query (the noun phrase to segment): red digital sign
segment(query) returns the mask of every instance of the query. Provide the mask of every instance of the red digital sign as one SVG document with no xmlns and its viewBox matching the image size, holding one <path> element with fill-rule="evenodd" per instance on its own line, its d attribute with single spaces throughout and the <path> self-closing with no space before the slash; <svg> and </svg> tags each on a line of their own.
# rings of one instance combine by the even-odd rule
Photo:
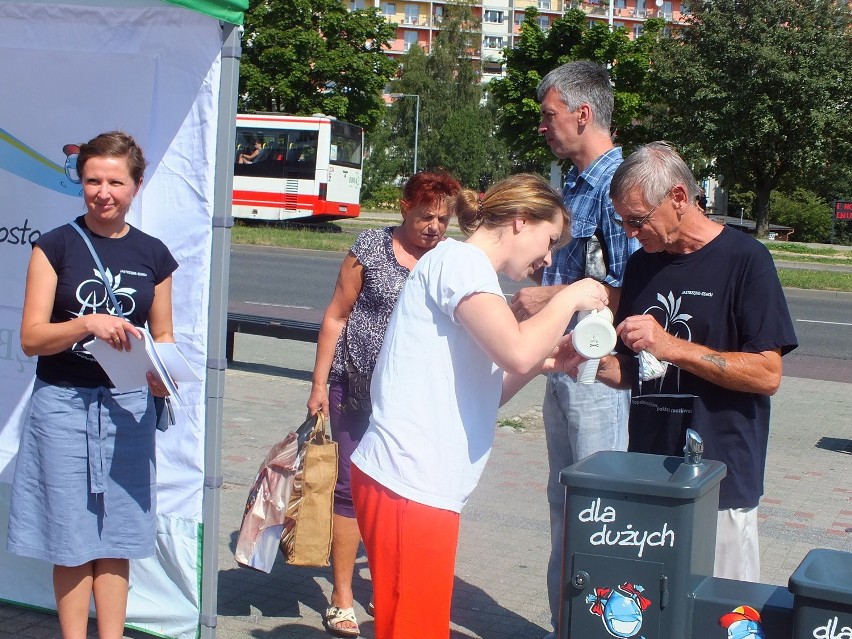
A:
<svg viewBox="0 0 852 639">
<path fill-rule="evenodd" d="M 838 220 L 852 220 L 852 201 L 836 201 L 834 207 L 834 218 Z"/>
</svg>

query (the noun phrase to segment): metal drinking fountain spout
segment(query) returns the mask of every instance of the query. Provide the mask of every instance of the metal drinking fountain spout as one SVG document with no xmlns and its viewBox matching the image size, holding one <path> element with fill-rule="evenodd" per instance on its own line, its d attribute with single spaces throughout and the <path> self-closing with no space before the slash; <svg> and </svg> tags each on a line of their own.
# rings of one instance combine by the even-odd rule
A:
<svg viewBox="0 0 852 639">
<path fill-rule="evenodd" d="M 678 466 L 668 480 L 672 482 L 690 483 L 702 474 L 706 469 L 706 465 L 702 461 L 703 451 L 704 447 L 703 440 L 697 432 L 691 429 L 687 429 L 683 460 Z"/>
<path fill-rule="evenodd" d="M 692 429 L 687 429 L 686 434 L 686 441 L 684 449 L 685 457 L 685 463 L 695 465 L 700 464 L 703 454 L 704 447 L 703 440 L 699 434 Z"/>
</svg>

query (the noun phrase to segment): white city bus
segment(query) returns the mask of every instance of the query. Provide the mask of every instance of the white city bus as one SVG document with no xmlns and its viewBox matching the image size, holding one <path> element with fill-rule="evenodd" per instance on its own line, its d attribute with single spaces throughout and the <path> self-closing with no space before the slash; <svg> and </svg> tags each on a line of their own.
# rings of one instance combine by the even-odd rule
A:
<svg viewBox="0 0 852 639">
<path fill-rule="evenodd" d="M 303 116 L 258 113 L 237 115 L 232 214 L 236 218 L 272 221 L 303 219 L 324 220 L 358 216 L 360 212 L 360 189 L 362 181 L 363 131 L 361 127 L 325 115 Z"/>
</svg>

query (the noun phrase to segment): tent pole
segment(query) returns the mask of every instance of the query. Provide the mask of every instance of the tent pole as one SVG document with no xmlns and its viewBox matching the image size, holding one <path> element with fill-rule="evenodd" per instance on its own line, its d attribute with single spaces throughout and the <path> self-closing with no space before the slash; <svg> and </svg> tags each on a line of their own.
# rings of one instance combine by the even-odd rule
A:
<svg viewBox="0 0 852 639">
<path fill-rule="evenodd" d="M 230 247 L 233 220 L 231 213 L 233 166 L 233 150 L 235 146 L 236 107 L 241 50 L 239 26 L 222 22 L 223 45 L 222 49 L 214 195 L 211 268 L 206 398 L 205 450 L 204 459 L 205 474 L 202 513 L 203 538 L 202 545 L 202 576 L 199 625 L 201 639 L 215 639 L 217 622 L 218 556 L 218 535 L 222 478 L 221 462 L 222 422 L 226 364 L 225 349 L 227 319 Z"/>
</svg>

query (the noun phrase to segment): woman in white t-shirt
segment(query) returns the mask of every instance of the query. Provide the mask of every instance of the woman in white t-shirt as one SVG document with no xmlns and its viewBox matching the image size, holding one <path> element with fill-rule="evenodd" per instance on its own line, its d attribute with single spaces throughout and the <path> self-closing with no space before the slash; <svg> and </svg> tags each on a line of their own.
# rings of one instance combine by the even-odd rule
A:
<svg viewBox="0 0 852 639">
<path fill-rule="evenodd" d="M 461 190 L 454 203 L 459 225 L 468 238 L 465 243 L 448 238 L 424 256 L 412 271 L 393 312 L 373 374 L 371 424 L 352 457 L 352 489 L 357 519 L 366 547 L 374 590 L 376 639 L 447 639 L 460 511 L 478 481 L 491 450 L 498 407 L 537 374 L 553 369 L 559 358 L 558 345 L 574 311 L 603 308 L 607 301 L 605 287 L 588 278 L 561 290 L 539 313 L 519 323 L 515 318 L 500 287 L 497 274 L 502 273 L 515 280 L 522 280 L 551 261 L 551 250 L 567 237 L 571 222 L 559 196 L 541 177 L 521 174 L 497 183 L 482 196 L 470 190 Z"/>
</svg>

